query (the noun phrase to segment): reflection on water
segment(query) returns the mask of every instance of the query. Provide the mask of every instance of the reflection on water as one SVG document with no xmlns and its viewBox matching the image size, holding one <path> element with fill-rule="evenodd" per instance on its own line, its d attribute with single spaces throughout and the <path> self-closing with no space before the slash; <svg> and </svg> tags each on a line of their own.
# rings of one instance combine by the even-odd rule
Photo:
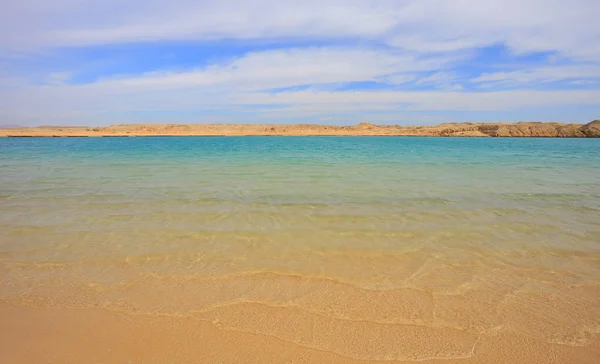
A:
<svg viewBox="0 0 600 364">
<path fill-rule="evenodd" d="M 33 306 L 92 307 L 139 313 L 199 316 L 225 329 L 270 335 L 311 348 L 325 350 L 358 359 L 405 360 L 470 357 L 481 336 L 512 330 L 552 343 L 575 346 L 587 345 L 600 327 L 600 141 L 531 139 L 507 140 L 419 138 L 169 138 L 0 140 L 0 299 Z"/>
</svg>

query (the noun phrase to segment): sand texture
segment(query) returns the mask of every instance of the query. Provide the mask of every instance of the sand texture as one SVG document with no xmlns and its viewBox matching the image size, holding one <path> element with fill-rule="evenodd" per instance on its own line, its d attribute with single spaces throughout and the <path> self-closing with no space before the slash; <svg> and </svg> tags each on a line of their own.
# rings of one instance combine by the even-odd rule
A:
<svg viewBox="0 0 600 364">
<path fill-rule="evenodd" d="M 62 303 L 42 301 L 0 303 L 0 352 L 5 363 L 306 363 L 507 363 L 597 363 L 600 358 L 600 341 L 592 328 L 579 332 L 559 329 L 567 317 L 538 315 L 534 310 L 523 310 L 520 304 L 538 305 L 543 297 L 529 297 L 524 301 L 520 294 L 500 297 L 494 292 L 486 297 L 470 294 L 432 295 L 413 290 L 400 290 L 396 292 L 353 292 L 346 287 L 329 287 L 330 293 L 321 298 L 313 296 L 313 302 L 282 302 L 278 305 L 268 305 L 248 300 L 182 313 L 161 313 L 154 310 L 134 311 L 127 307 L 106 309 L 100 306 L 83 308 L 76 300 Z M 264 285 L 265 294 L 278 295 L 275 289 L 283 284 L 272 277 L 253 277 L 248 283 L 251 290 Z M 223 287 L 214 287 L 217 291 L 203 293 L 230 292 L 229 282 Z M 156 297 L 165 300 L 167 291 L 155 292 Z M 287 282 L 302 291 L 302 282 Z M 168 294 L 180 294 L 186 289 Z M 199 289 L 196 295 L 204 296 Z"/>
<path fill-rule="evenodd" d="M 113 125 L 106 127 L 68 127 L 52 126 L 29 128 L 10 128 L 0 129 L 0 136 L 25 137 L 35 137 L 120 136 L 233 136 L 256 135 L 280 135 L 303 136 L 315 135 L 364 136 L 375 135 L 388 136 L 447 136 L 470 137 L 600 137 L 600 119 L 584 125 L 579 124 L 544 123 L 540 122 L 502 123 L 450 123 L 433 126 L 385 126 L 363 123 L 353 126 L 335 126 L 304 124 L 291 125 L 277 124 L 138 124 Z"/>
</svg>

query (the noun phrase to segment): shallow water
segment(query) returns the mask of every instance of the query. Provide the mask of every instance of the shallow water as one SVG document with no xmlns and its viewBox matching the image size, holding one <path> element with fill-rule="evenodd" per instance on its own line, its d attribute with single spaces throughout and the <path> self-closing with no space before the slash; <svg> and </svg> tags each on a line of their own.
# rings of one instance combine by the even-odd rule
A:
<svg viewBox="0 0 600 364">
<path fill-rule="evenodd" d="M 103 308 L 128 312 L 199 316 L 226 329 L 270 335 L 311 348 L 329 351 L 355 359 L 408 360 L 470 357 L 480 338 L 511 330 L 558 345 L 584 346 L 600 332 L 600 139 L 482 139 L 394 137 L 141 137 L 133 138 L 0 138 L 0 299 L 35 306 Z"/>
</svg>

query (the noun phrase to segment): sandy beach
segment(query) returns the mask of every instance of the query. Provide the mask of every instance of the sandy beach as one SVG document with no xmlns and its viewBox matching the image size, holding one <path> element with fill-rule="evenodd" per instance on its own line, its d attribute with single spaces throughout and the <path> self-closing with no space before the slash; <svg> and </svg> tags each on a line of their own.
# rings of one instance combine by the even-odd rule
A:
<svg viewBox="0 0 600 364">
<path fill-rule="evenodd" d="M 77 363 L 86 362 L 109 363 L 161 363 L 165 362 L 194 363 L 360 363 L 371 362 L 407 364 L 416 361 L 387 359 L 373 360 L 357 359 L 355 354 L 363 348 L 355 347 L 348 352 L 298 344 L 277 336 L 251 332 L 240 328 L 228 329 L 218 322 L 200 318 L 160 315 L 128 314 L 95 309 L 28 308 L 1 304 L 0 309 L 0 349 L 3 361 L 11 363 Z M 600 344 L 597 339 L 583 347 L 554 344 L 512 331 L 500 332 L 492 336 L 473 336 L 459 331 L 445 333 L 443 342 L 434 336 L 415 336 L 414 330 L 406 327 L 393 337 L 379 337 L 378 347 L 372 349 L 383 354 L 388 347 L 409 347 L 421 363 L 579 363 L 596 363 L 600 355 Z M 346 330 L 330 331 L 341 344 L 366 346 L 376 344 L 367 340 L 360 342 L 354 336 L 358 332 Z M 260 308 L 242 308 L 232 307 L 224 310 L 222 314 L 240 315 L 260 312 Z M 315 335 L 309 330 L 301 327 L 304 322 L 293 322 L 294 326 L 288 327 L 299 335 Z M 263 325 L 282 325 L 277 316 L 264 320 Z M 460 358 L 425 359 L 427 355 L 440 358 L 451 352 Z M 305 321 L 314 319 L 306 314 Z"/>
<path fill-rule="evenodd" d="M 178 269 L 192 265 L 200 269 L 203 265 L 190 259 L 157 256 L 153 258 L 139 257 L 111 263 L 65 263 L 3 264 L 0 311 L 0 350 L 3 360 L 12 363 L 46 362 L 51 363 L 158 363 L 167 362 L 190 363 L 417 363 L 596 363 L 600 355 L 598 285 L 596 280 L 576 285 L 564 279 L 579 266 L 589 270 L 598 265 L 593 255 L 566 258 L 557 262 L 571 261 L 559 271 L 502 265 L 488 266 L 495 259 L 476 259 L 472 263 L 440 265 L 426 257 L 435 253 L 415 253 L 392 256 L 384 254 L 365 257 L 366 252 L 358 255 L 322 257 L 322 263 L 339 278 L 319 278 L 318 270 L 303 275 L 278 272 L 249 272 L 240 257 L 234 267 L 225 262 L 223 269 L 240 269 L 239 273 L 217 276 L 202 274 L 161 274 L 163 263 Z M 384 281 L 401 283 L 405 288 L 378 288 L 377 277 L 385 273 Z M 537 263 L 544 256 L 540 255 L 525 258 Z M 87 276 L 99 277 L 102 282 L 92 283 Z M 361 279 L 358 271 L 366 272 Z"/>
</svg>

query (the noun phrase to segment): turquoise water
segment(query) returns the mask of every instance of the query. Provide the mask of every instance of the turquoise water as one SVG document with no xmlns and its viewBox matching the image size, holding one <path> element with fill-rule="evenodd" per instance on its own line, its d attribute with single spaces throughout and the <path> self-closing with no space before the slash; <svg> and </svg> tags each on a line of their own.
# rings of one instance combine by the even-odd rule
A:
<svg viewBox="0 0 600 364">
<path fill-rule="evenodd" d="M 552 325 L 546 340 L 564 343 L 581 343 L 581 332 L 599 331 L 600 237 L 600 139 L 518 139 L 379 137 L 140 137 L 132 138 L 2 138 L 0 142 L 0 298 L 76 306 L 96 305 L 163 312 L 186 312 L 244 300 L 325 310 L 307 297 L 329 297 L 328 290 L 336 290 L 339 300 L 374 302 L 376 298 L 367 292 L 409 289 L 452 298 L 469 291 L 462 304 L 496 307 L 494 315 L 473 310 L 473 315 L 483 315 L 474 327 L 470 318 L 457 322 L 439 310 L 434 320 L 480 333 L 510 324 L 532 335 L 540 335 L 539 321 L 549 317 Z M 380 313 L 356 310 L 348 312 L 332 303 L 336 315 L 367 318 Z M 566 316 L 560 305 L 582 307 L 579 317 Z M 513 316 L 496 317 L 509 304 Z M 178 287 L 177 293 L 158 295 Z M 538 315 L 535 320 L 517 313 Z"/>
<path fill-rule="evenodd" d="M 0 139 L 0 230 L 12 233 L 4 237 L 1 247 L 5 252 L 21 249 L 20 237 L 36 238 L 16 231 L 40 229 L 70 243 L 70 234 L 114 234 L 123 229 L 135 229 L 141 235 L 158 231 L 184 234 L 204 231 L 224 233 L 305 234 L 307 239 L 322 239 L 295 243 L 321 246 L 325 249 L 368 248 L 381 243 L 387 248 L 397 249 L 427 246 L 433 249 L 440 242 L 430 241 L 432 237 L 445 236 L 456 244 L 496 250 L 549 249 L 598 253 L 600 246 L 600 141 L 587 139 L 483 139 L 368 137 L 142 137 L 137 138 Z M 370 241 L 363 234 L 409 233 L 409 238 L 386 242 Z M 359 237 L 350 236 L 346 241 L 342 234 L 356 231 Z M 138 250 L 123 240 L 124 249 Z M 328 232 L 332 237 L 319 237 Z"/>
</svg>

